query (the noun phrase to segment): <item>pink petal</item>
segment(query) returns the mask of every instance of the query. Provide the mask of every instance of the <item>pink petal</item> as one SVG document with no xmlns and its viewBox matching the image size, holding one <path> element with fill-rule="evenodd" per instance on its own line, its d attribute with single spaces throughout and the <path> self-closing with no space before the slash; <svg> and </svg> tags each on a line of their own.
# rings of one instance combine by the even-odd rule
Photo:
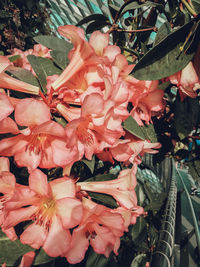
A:
<svg viewBox="0 0 200 267">
<path fill-rule="evenodd" d="M 81 221 L 83 213 L 82 203 L 78 200 L 73 198 L 63 198 L 56 201 L 57 211 L 57 216 L 58 214 L 62 222 L 64 228 L 72 228 L 79 224 Z"/>
<path fill-rule="evenodd" d="M 2 230 L 7 236 L 11 241 L 16 241 L 14 240 L 18 239 L 17 234 L 16 236 L 15 229 L 12 227 L 6 230 L 2 229 Z"/>
<path fill-rule="evenodd" d="M 24 244 L 26 244 L 36 249 L 39 249 L 44 243 L 48 233 L 43 226 L 38 226 L 40 225 L 34 223 L 30 225 L 25 229 L 25 230 L 20 237 L 20 241 Z"/>
<path fill-rule="evenodd" d="M 29 206 L 31 207 L 23 208 L 19 209 L 8 212 L 8 214 L 3 224 L 4 229 L 8 229 L 15 226 L 21 222 L 25 221 L 30 220 L 32 215 L 37 211 L 38 207 L 33 206 Z"/>
<path fill-rule="evenodd" d="M 50 120 L 51 118 L 50 110 L 49 108 L 43 101 L 34 99 L 32 98 L 25 98 L 27 99 L 23 99 L 16 105 L 15 112 L 15 119 L 18 124 L 22 126 L 33 126 L 38 125 Z"/>
<path fill-rule="evenodd" d="M 84 99 L 82 106 L 81 112 L 83 117 L 87 116 L 88 115 L 94 114 L 98 114 L 102 112 L 103 111 L 104 103 L 103 98 L 100 94 L 94 93 L 90 95 L 87 95 Z"/>
<path fill-rule="evenodd" d="M 44 196 L 48 195 L 49 191 L 49 185 L 48 187 L 47 177 L 43 172 L 38 169 L 34 169 L 36 170 L 32 171 L 29 177 L 29 185 L 30 189 L 37 193 L 38 194 L 42 196 Z"/>
<path fill-rule="evenodd" d="M 32 134 L 43 134 L 56 136 L 61 137 L 65 137 L 65 131 L 63 127 L 59 124 L 53 121 L 47 121 L 33 129 Z"/>
<path fill-rule="evenodd" d="M 4 194 L 12 194 L 15 188 L 15 185 L 16 181 L 15 176 L 11 173 L 6 171 L 2 173 L 0 173 L 0 192 Z"/>
<path fill-rule="evenodd" d="M 8 116 L 13 112 L 14 108 L 10 101 L 8 96 L 6 94 L 0 93 L 0 121 Z"/>
<path fill-rule="evenodd" d="M 31 251 L 25 254 L 24 255 L 22 258 L 21 262 L 19 266 L 20 267 L 29 267 L 31 266 L 33 262 L 35 257 L 35 252 L 33 251 Z"/>
<path fill-rule="evenodd" d="M 115 59 L 117 55 L 121 54 L 121 51 L 119 47 L 115 45 L 111 45 L 107 46 L 104 50 L 104 56 L 107 56 L 112 63 Z"/>
<path fill-rule="evenodd" d="M 88 238 L 86 237 L 85 230 L 84 228 L 77 228 L 73 230 L 72 236 L 72 240 L 70 249 L 65 255 L 69 263 L 74 264 L 81 262 L 84 258 L 86 252 L 88 248 L 89 244 Z"/>
<path fill-rule="evenodd" d="M 10 64 L 11 66 L 11 63 L 9 59 L 5 56 L 0 56 L 0 73 L 4 71 Z"/>
<path fill-rule="evenodd" d="M 62 224 L 59 218 L 55 216 L 54 215 L 50 228 L 49 233 L 47 237 L 43 246 L 43 248 L 48 255 L 52 257 L 56 257 L 64 255 L 69 249 L 70 246 L 71 236 L 69 231 L 63 229 Z"/>
<path fill-rule="evenodd" d="M 0 157 L 0 173 L 4 171 L 10 171 L 10 166 L 9 159 L 6 157 Z"/>
<path fill-rule="evenodd" d="M 7 117 L 0 121 L 0 134 L 8 133 L 12 133 L 15 134 L 19 133 L 18 127 L 17 126 L 15 122 L 9 117 Z"/>
<path fill-rule="evenodd" d="M 15 160 L 18 165 L 19 166 L 23 167 L 23 166 L 27 167 L 29 172 L 33 171 L 35 169 L 39 166 L 41 159 L 41 153 L 37 153 L 33 151 L 26 150 L 15 154 Z"/>
<path fill-rule="evenodd" d="M 76 190 L 75 185 L 75 181 L 69 178 L 58 178 L 60 179 L 56 179 L 50 182 L 49 184 L 51 188 L 52 192 L 53 195 L 56 200 L 68 197 L 75 197 Z"/>
<path fill-rule="evenodd" d="M 181 72 L 180 84 L 184 87 L 186 87 L 190 85 L 193 85 L 199 81 L 198 78 L 198 77 L 195 70 L 192 62 L 189 62 L 188 64 Z"/>
<path fill-rule="evenodd" d="M 109 42 L 109 34 L 105 34 L 100 32 L 101 31 L 96 31 L 92 33 L 90 38 L 89 40 L 89 44 L 93 47 L 95 51 L 98 56 L 103 56 L 103 49 L 108 46 Z"/>
<path fill-rule="evenodd" d="M 13 78 L 5 73 L 0 73 L 0 87 L 2 88 L 11 89 L 17 91 L 18 91 L 35 95 L 39 95 L 39 87 L 37 87 L 19 80 Z"/>
</svg>

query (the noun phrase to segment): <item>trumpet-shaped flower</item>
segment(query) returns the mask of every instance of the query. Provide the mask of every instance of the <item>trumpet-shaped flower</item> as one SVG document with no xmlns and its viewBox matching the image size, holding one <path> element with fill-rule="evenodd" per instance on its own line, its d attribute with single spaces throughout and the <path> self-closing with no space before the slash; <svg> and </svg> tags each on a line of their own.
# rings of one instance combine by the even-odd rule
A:
<svg viewBox="0 0 200 267">
<path fill-rule="evenodd" d="M 123 234 L 124 230 L 124 221 L 122 217 L 119 213 L 113 213 L 110 209 L 103 206 L 95 203 L 88 199 L 84 198 L 83 197 L 82 201 L 84 209 L 83 213 L 83 217 L 80 224 L 77 228 L 73 230 L 72 237 L 71 247 L 68 252 L 64 255 L 71 264 L 77 263 L 83 260 L 85 253 L 88 248 L 89 244 L 93 247 L 94 251 L 99 254 L 104 254 L 107 258 L 112 250 L 113 250 L 116 255 L 120 244 L 120 238 Z"/>
<path fill-rule="evenodd" d="M 8 70 L 8 68 L 10 65 L 11 64 L 9 60 L 6 56 L 0 56 L 0 86 L 1 88 L 10 89 L 17 91 L 37 95 L 39 95 L 39 87 L 34 86 L 32 85 L 16 79 L 10 76 L 3 71 Z M 9 68 L 12 69 L 12 67 Z"/>
<path fill-rule="evenodd" d="M 5 229 L 12 227 L 23 221 L 31 220 L 35 221 L 27 227 L 20 237 L 21 242 L 29 245 L 38 250 L 42 246 L 45 251 L 49 256 L 56 257 L 65 254 L 70 246 L 71 236 L 68 229 L 74 227 L 79 224 L 82 218 L 82 205 L 80 201 L 75 198 L 76 191 L 74 182 L 69 178 L 62 177 L 48 183 L 46 175 L 36 168 L 29 176 L 29 188 L 27 185 L 27 190 L 31 190 L 32 194 L 27 195 L 25 200 L 24 196 L 18 196 L 17 199 L 13 198 L 5 205 L 8 213 L 3 225 Z M 28 207 L 24 207 L 28 205 Z"/>
<path fill-rule="evenodd" d="M 137 204 L 137 199 L 136 194 L 134 189 L 136 185 L 136 178 L 134 170 L 130 169 L 125 169 L 120 172 L 118 178 L 113 180 L 106 181 L 86 182 L 78 182 L 77 185 L 80 186 L 81 190 L 95 192 L 107 194 L 112 196 L 119 204 L 119 205 L 128 209 L 133 209 Z"/>
</svg>

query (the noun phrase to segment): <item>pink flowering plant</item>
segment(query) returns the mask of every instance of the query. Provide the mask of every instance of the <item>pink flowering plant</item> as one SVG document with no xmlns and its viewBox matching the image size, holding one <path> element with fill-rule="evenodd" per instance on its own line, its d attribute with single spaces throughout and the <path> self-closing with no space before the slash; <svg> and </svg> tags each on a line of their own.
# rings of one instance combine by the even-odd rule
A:
<svg viewBox="0 0 200 267">
<path fill-rule="evenodd" d="M 26 52 L 15 48 L 12 55 L 0 56 L 0 217 L 1 235 L 7 246 L 16 252 L 11 258 L 6 251 L 0 258 L 0 263 L 13 266 L 19 263 L 22 256 L 20 267 L 48 263 L 59 257 L 64 258 L 70 264 L 86 263 L 101 256 L 101 263 L 123 263 L 125 249 L 129 246 L 134 253 L 130 257 L 129 264 L 141 252 L 146 251 L 146 261 L 149 261 L 150 253 L 155 246 L 156 239 L 155 235 L 146 235 L 143 244 L 138 250 L 134 246 L 140 239 L 141 228 L 147 230 L 152 221 L 151 216 L 158 214 L 166 195 L 161 192 L 157 200 L 138 176 L 138 169 L 145 153 L 156 154 L 161 157 L 169 153 L 177 155 L 172 148 L 178 143 L 184 143 L 192 129 L 198 130 L 199 119 L 195 117 L 191 124 L 183 129 L 180 122 L 185 111 L 184 105 L 190 104 L 191 109 L 199 109 L 197 98 L 200 85 L 199 50 L 199 40 L 195 31 L 199 31 L 199 25 L 193 30 L 192 26 L 199 22 L 197 11 L 199 6 L 190 9 L 191 20 L 184 25 L 176 21 L 177 30 L 173 31 L 172 18 L 166 10 L 166 6 L 152 1 L 142 4 L 128 1 L 119 9 L 109 5 L 113 22 L 105 22 L 101 14 L 83 19 L 78 26 L 66 25 L 58 27 L 58 32 L 62 38 L 51 36 L 37 36 L 34 40 L 38 43 Z M 134 15 L 146 4 L 151 14 L 158 10 L 166 15 L 166 23 L 157 29 L 155 23 L 143 30 L 135 30 Z M 102 20 L 101 29 L 107 24 L 109 30 L 92 30 L 87 25 L 86 32 L 90 34 L 87 39 L 83 28 L 77 27 L 92 22 L 96 26 L 100 16 Z M 158 32 L 153 45 L 148 43 L 151 31 Z M 118 24 L 120 18 L 128 24 L 128 29 L 122 29 Z M 145 201 L 141 194 L 143 188 L 148 193 L 149 199 Z M 179 108 L 183 110 L 181 115 L 175 111 Z M 172 15 L 171 1 L 167 1 Z M 129 19 L 122 17 L 129 11 Z M 179 8 L 184 15 L 184 8 L 181 4 Z M 166 137 L 170 144 L 166 150 Z M 161 128 L 167 123 L 170 129 Z M 154 234 L 158 230 L 153 224 Z M 148 48 L 148 53 L 141 57 Z M 150 20 L 150 14 L 145 21 Z M 195 37 L 190 40 L 190 34 Z"/>
</svg>

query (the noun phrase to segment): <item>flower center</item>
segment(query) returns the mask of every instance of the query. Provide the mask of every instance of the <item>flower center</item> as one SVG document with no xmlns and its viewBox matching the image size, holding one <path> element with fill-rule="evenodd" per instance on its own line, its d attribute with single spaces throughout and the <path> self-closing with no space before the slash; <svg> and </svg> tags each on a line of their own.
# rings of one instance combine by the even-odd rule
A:
<svg viewBox="0 0 200 267">
<path fill-rule="evenodd" d="M 33 152 L 37 154 L 39 154 L 42 150 L 43 152 L 45 148 L 48 143 L 47 142 L 47 135 L 45 134 L 32 134 L 29 138 L 29 144 L 28 144 L 26 149 L 30 150 L 29 151 L 29 152 Z"/>
<path fill-rule="evenodd" d="M 89 145 L 93 144 L 93 138 L 91 133 L 89 132 L 88 128 L 89 120 L 85 120 L 81 122 L 80 123 L 76 129 L 76 134 L 79 140 L 83 143 L 87 145 Z"/>
<path fill-rule="evenodd" d="M 43 198 L 41 202 L 38 209 L 32 217 L 32 221 L 33 220 L 38 224 L 41 226 L 42 226 L 47 230 L 48 230 L 51 223 L 52 218 L 54 215 L 56 211 L 56 203 L 54 199 L 50 198 Z"/>
</svg>

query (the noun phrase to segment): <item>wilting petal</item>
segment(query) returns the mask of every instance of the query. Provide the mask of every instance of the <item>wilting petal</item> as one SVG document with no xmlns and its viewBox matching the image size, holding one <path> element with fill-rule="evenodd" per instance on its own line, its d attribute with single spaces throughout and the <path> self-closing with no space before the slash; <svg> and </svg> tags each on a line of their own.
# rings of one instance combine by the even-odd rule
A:
<svg viewBox="0 0 200 267">
<path fill-rule="evenodd" d="M 15 114 L 15 119 L 18 124 L 22 126 L 33 126 L 38 125 L 50 120 L 51 118 L 50 110 L 49 108 L 43 101 L 34 99 L 32 98 L 25 98 L 27 99 L 23 99 L 16 105 Z"/>
<path fill-rule="evenodd" d="M 73 198 L 63 198 L 56 201 L 57 207 L 57 213 L 59 216 L 62 222 L 63 227 L 67 229 L 70 228 L 72 228 L 79 224 L 81 221 L 83 213 L 82 203 L 80 201 Z"/>
<path fill-rule="evenodd" d="M 25 230 L 20 237 L 20 241 L 24 244 L 26 244 L 36 249 L 38 249 L 43 245 L 48 233 L 45 229 L 44 227 L 37 225 L 39 224 L 32 223 L 34 224 L 29 225 Z"/>
<path fill-rule="evenodd" d="M 21 262 L 19 266 L 20 267 L 29 267 L 31 266 L 33 262 L 35 257 L 35 252 L 33 251 L 31 251 L 25 254 L 24 255 L 22 258 Z"/>
<path fill-rule="evenodd" d="M 36 169 L 30 174 L 29 179 L 29 185 L 30 189 L 31 189 L 38 194 L 42 196 L 48 195 L 49 191 L 48 183 L 47 181 L 47 177 L 43 172 L 38 169 Z"/>
<path fill-rule="evenodd" d="M 48 255 L 52 257 L 57 257 L 63 255 L 69 250 L 71 238 L 70 232 L 68 230 L 64 230 L 62 227 L 62 223 L 61 223 L 59 218 L 55 216 L 54 215 L 50 228 L 49 233 L 47 237 L 43 246 L 43 248 Z"/>
</svg>

